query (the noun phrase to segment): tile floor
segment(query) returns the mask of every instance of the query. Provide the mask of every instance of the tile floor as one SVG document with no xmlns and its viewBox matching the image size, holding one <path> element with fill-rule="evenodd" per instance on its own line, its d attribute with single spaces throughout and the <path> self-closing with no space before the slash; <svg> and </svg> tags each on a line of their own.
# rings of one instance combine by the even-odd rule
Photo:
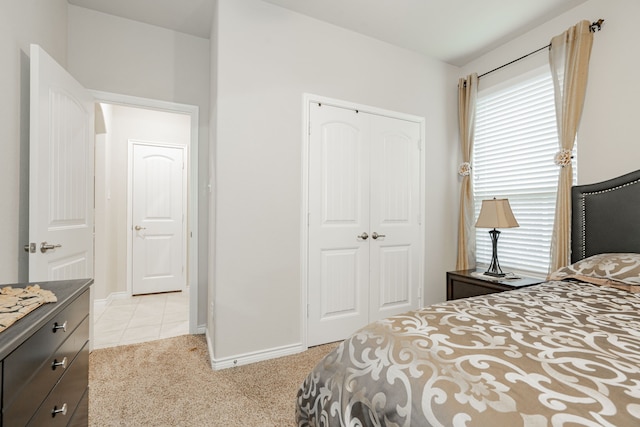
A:
<svg viewBox="0 0 640 427">
<path fill-rule="evenodd" d="M 189 305 L 188 291 L 184 292 L 178 292 L 137 296 L 120 299 L 113 299 L 104 306 L 94 308 L 94 327 L 93 348 L 96 349 L 143 342 L 172 337 L 188 333 L 189 327 L 188 317 Z"/>
</svg>

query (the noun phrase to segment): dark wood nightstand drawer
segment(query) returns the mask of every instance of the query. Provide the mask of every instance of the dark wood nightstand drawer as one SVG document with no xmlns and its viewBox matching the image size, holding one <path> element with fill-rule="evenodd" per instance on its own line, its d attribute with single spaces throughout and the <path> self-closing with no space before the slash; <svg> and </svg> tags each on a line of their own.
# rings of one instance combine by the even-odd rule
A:
<svg viewBox="0 0 640 427">
<path fill-rule="evenodd" d="M 541 283 L 544 280 L 535 278 L 522 276 L 516 279 L 510 279 L 494 280 L 487 278 L 483 278 L 480 274 L 482 270 L 464 270 L 447 272 L 447 300 L 471 297 L 517 289 Z"/>
<path fill-rule="evenodd" d="M 451 295 L 449 299 L 457 299 L 494 293 L 504 291 L 501 289 L 496 289 L 483 286 L 476 284 L 464 282 L 457 280 L 452 280 L 452 288 Z"/>
</svg>

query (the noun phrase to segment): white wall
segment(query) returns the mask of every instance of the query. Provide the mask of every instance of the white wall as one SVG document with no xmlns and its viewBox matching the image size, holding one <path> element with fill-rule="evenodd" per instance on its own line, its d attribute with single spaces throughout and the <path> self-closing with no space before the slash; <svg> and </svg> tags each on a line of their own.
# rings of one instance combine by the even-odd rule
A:
<svg viewBox="0 0 640 427">
<path fill-rule="evenodd" d="M 189 146 L 191 126 L 188 115 L 118 105 L 102 104 L 107 130 L 106 136 L 99 139 L 96 149 L 96 204 L 102 209 L 96 209 L 96 223 L 103 227 L 96 226 L 96 257 L 100 257 L 100 261 L 96 263 L 94 290 L 96 299 L 105 299 L 110 293 L 127 291 L 127 250 L 129 229 L 127 224 L 130 207 L 128 200 L 128 176 L 129 140 L 184 146 Z M 104 138 L 104 143 L 100 142 Z"/>
<path fill-rule="evenodd" d="M 28 186 L 29 106 L 29 45 L 33 43 L 38 44 L 64 67 L 67 60 L 67 0 L 1 0 L 0 5 L 0 92 L 2 99 L 0 106 L 0 169 L 1 173 L 0 186 L 0 240 L 0 283 L 14 283 L 28 280 L 28 255 L 21 249 L 28 241 Z"/>
<path fill-rule="evenodd" d="M 637 71 L 640 67 L 640 50 L 637 45 L 639 39 L 637 19 L 640 15 L 640 2 L 636 0 L 590 0 L 465 66 L 459 75 L 465 75 L 471 72 L 482 73 L 512 60 L 549 43 L 551 38 L 583 19 L 594 21 L 602 17 L 605 22 L 600 32 L 595 33 L 591 56 L 588 86 L 583 114 L 578 134 L 578 184 L 591 183 L 614 177 L 640 168 L 640 141 L 637 130 L 638 118 L 640 114 L 640 87 L 637 83 Z M 544 64 L 548 64 L 548 50 L 480 80 L 480 89 L 505 79 L 514 74 Z"/>
<path fill-rule="evenodd" d="M 212 235 L 216 256 L 211 291 L 215 296 L 211 320 L 214 354 L 216 360 L 300 343 L 300 244 L 302 96 L 305 92 L 425 117 L 427 161 L 425 183 L 427 204 L 426 233 L 425 304 L 445 299 L 445 271 L 455 265 L 455 201 L 457 148 L 456 131 L 456 99 L 457 69 L 439 62 L 257 0 L 218 0 L 217 44 L 212 52 L 217 54 L 217 71 L 212 76 L 217 84 L 215 145 L 216 217 L 215 231 Z"/>
<path fill-rule="evenodd" d="M 199 223 L 198 320 L 199 325 L 206 323 L 208 251 L 208 189 L 209 177 L 208 166 L 210 51 L 209 40 L 153 26 L 75 6 L 69 4 L 68 61 L 70 73 L 88 89 L 199 106 L 199 160 L 198 169 L 200 177 L 198 185 L 199 207 Z"/>
</svg>

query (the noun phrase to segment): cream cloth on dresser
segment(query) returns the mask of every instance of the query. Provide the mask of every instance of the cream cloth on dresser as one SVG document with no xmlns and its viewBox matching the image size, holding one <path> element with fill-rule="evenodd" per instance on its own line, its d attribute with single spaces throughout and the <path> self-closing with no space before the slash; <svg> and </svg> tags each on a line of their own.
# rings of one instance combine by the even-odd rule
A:
<svg viewBox="0 0 640 427">
<path fill-rule="evenodd" d="M 51 291 L 41 289 L 38 284 L 20 288 L 13 288 L 9 286 L 5 287 L 0 290 L 0 332 L 2 332 L 18 320 L 45 303 L 56 302 L 57 298 Z"/>
</svg>

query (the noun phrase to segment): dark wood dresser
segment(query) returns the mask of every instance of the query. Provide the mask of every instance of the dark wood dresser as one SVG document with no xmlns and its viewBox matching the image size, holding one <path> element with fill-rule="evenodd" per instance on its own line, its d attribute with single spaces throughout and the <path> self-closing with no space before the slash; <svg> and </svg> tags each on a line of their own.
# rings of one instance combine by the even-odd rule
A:
<svg viewBox="0 0 640 427">
<path fill-rule="evenodd" d="M 2 411 L 1 426 L 86 426 L 88 422 L 88 377 L 89 355 L 89 289 L 93 279 L 39 282 L 40 288 L 52 291 L 57 296 L 57 302 L 42 305 L 18 321 L 0 334 L 0 348 L 2 395 Z M 0 286 L 24 287 L 29 284 L 12 284 Z"/>
</svg>

